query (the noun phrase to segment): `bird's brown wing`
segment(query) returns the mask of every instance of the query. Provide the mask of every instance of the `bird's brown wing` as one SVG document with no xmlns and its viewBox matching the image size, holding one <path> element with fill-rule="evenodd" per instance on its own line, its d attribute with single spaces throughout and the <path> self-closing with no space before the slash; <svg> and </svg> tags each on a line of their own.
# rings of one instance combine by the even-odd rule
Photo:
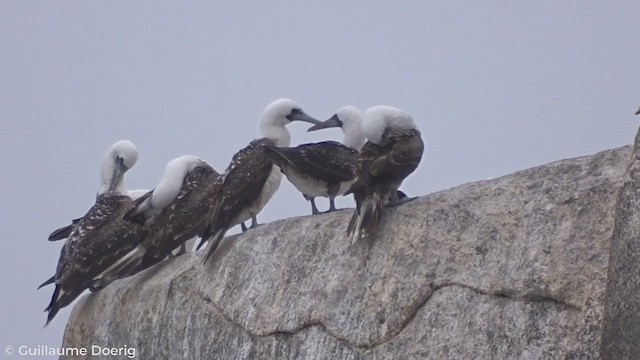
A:
<svg viewBox="0 0 640 360">
<path fill-rule="evenodd" d="M 359 152 L 340 143 L 331 141 L 327 141 L 317 143 L 303 144 L 296 147 L 281 148 L 273 147 L 269 147 L 270 152 L 275 152 L 276 154 L 274 161 L 280 167 L 292 167 L 301 173 L 317 179 L 332 183 L 353 180 L 355 164 Z M 278 157 L 286 161 L 277 161 Z"/>
</svg>

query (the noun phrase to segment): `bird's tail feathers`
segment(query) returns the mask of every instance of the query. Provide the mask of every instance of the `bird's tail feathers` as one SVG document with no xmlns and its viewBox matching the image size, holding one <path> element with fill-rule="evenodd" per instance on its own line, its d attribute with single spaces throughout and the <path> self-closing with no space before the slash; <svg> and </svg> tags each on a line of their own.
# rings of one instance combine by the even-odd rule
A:
<svg viewBox="0 0 640 360">
<path fill-rule="evenodd" d="M 54 283 L 55 281 L 55 275 L 53 276 L 41 284 L 37 289 L 39 289 L 50 284 Z"/>
<path fill-rule="evenodd" d="M 46 327 L 53 319 L 59 311 L 63 308 L 67 306 L 77 298 L 85 289 L 74 290 L 70 292 L 62 291 L 62 285 L 56 284 L 56 288 L 52 297 L 51 301 L 49 305 L 44 311 L 48 313 L 46 322 L 44 326 Z"/>
<path fill-rule="evenodd" d="M 355 232 L 356 234 L 356 230 L 360 225 L 361 220 L 360 213 L 360 209 L 356 208 L 354 211 L 349 223 L 347 230 L 347 236 L 352 239 L 352 244 L 353 242 Z"/>
<path fill-rule="evenodd" d="M 143 246 L 139 246 L 121 258 L 93 280 L 92 288 L 97 289 L 103 288 L 115 280 L 130 276 L 144 269 L 141 265 L 146 252 L 146 250 Z"/>
<path fill-rule="evenodd" d="M 383 208 L 383 199 L 378 193 L 374 193 L 370 196 L 365 198 L 355 211 L 352 217 L 347 230 L 347 235 L 352 238 L 352 243 L 356 242 L 360 239 L 367 238 L 375 232 L 381 220 Z"/>
<path fill-rule="evenodd" d="M 202 242 L 198 245 L 200 246 L 203 242 L 208 241 L 206 252 L 203 261 L 205 265 L 212 256 L 218 247 L 227 229 L 226 228 L 222 228 L 213 233 L 214 234 L 207 239 L 203 238 Z"/>
</svg>

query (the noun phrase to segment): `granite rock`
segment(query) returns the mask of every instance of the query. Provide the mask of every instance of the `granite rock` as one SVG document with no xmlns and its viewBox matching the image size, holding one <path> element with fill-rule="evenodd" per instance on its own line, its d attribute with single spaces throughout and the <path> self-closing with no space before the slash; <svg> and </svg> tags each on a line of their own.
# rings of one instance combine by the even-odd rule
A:
<svg viewBox="0 0 640 360">
<path fill-rule="evenodd" d="M 490 180 L 472 183 L 421 197 L 402 206 L 387 209 L 378 236 L 351 246 L 344 233 L 353 210 L 279 220 L 225 239 L 211 262 L 203 267 L 201 252 L 187 254 L 164 262 L 130 278 L 117 281 L 101 291 L 85 296 L 76 304 L 66 330 L 63 347 L 135 347 L 136 358 L 149 359 L 598 359 L 600 351 L 609 264 L 609 252 L 620 211 L 617 203 L 631 157 L 629 146 L 579 158 L 564 160 Z"/>
</svg>

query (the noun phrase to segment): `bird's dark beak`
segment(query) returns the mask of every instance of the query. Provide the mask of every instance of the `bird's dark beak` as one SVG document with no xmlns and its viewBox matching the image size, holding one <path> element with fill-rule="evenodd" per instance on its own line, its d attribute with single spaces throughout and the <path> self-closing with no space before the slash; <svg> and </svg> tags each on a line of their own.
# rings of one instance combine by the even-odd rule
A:
<svg viewBox="0 0 640 360">
<path fill-rule="evenodd" d="M 124 159 L 118 156 L 116 159 L 113 173 L 111 178 L 111 182 L 109 186 L 109 191 L 114 191 L 117 187 L 125 173 L 127 169 L 123 162 Z"/>
<path fill-rule="evenodd" d="M 343 123 L 342 122 L 335 113 L 332 117 L 325 121 L 315 125 L 311 127 L 307 130 L 308 132 L 329 128 L 338 127 L 342 127 Z"/>
<path fill-rule="evenodd" d="M 310 116 L 300 109 L 293 109 L 290 114 L 286 116 L 287 119 L 291 121 L 302 121 L 314 124 L 321 124 L 322 122 Z"/>
<path fill-rule="evenodd" d="M 635 115 L 640 115 L 640 107 L 635 113 Z"/>
</svg>

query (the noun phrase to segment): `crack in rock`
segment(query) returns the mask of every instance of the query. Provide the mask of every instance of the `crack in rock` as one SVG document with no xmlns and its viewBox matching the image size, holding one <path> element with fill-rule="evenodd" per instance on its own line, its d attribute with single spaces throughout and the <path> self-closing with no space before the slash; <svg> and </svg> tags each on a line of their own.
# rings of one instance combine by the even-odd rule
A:
<svg viewBox="0 0 640 360">
<path fill-rule="evenodd" d="M 252 337 L 259 338 L 266 338 L 274 336 L 293 336 L 315 327 L 319 328 L 323 333 L 337 341 L 346 345 L 351 348 L 360 352 L 372 350 L 391 341 L 401 335 L 417 316 L 421 309 L 426 305 L 436 292 L 449 287 L 455 287 L 468 290 L 480 295 L 508 299 L 512 301 L 540 303 L 549 303 L 566 308 L 568 310 L 583 311 L 580 307 L 556 298 L 545 296 L 538 296 L 530 295 L 520 296 L 504 293 L 492 292 L 476 288 L 472 286 L 465 284 L 453 282 L 444 282 L 440 283 L 432 283 L 431 288 L 423 298 L 416 302 L 408 315 L 397 330 L 391 332 L 377 341 L 369 343 L 354 343 L 347 338 L 330 331 L 322 320 L 312 320 L 308 322 L 304 322 L 297 326 L 289 329 L 275 329 L 261 334 L 252 332 L 236 321 L 231 317 L 217 304 L 208 296 L 199 292 L 199 296 L 206 302 L 215 308 L 216 312 L 222 315 L 226 320 L 242 329 Z"/>
<path fill-rule="evenodd" d="M 565 307 L 570 310 L 582 311 L 583 310 L 580 306 L 549 296 L 531 294 L 522 296 L 518 296 L 510 292 L 493 292 L 476 288 L 470 285 L 453 282 L 445 282 L 432 285 L 434 292 L 443 288 L 450 287 L 454 287 L 465 288 L 478 294 L 508 299 L 514 301 L 539 303 L 546 302 Z"/>
</svg>

